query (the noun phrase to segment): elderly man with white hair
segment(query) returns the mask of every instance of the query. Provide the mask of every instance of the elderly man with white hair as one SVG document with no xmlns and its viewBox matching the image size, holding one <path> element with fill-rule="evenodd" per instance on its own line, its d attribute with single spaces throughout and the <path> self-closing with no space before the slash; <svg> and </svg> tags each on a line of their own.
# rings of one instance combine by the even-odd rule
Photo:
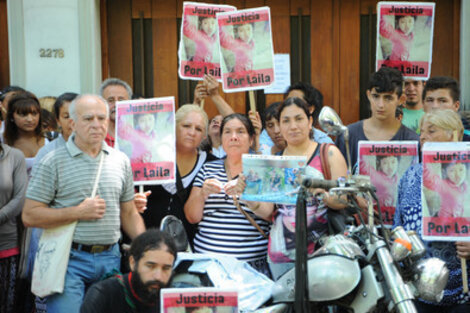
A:
<svg viewBox="0 0 470 313">
<path fill-rule="evenodd" d="M 63 293 L 47 297 L 47 312 L 79 312 L 87 287 L 101 278 L 103 274 L 120 267 L 120 255 L 118 243 L 120 236 L 120 226 L 132 239 L 145 230 L 143 221 L 135 206 L 132 173 L 129 160 L 124 154 L 109 147 L 104 141 L 107 133 L 109 109 L 104 99 L 95 95 L 81 95 L 72 102 L 69 109 L 74 132 L 65 145 L 47 154 L 37 165 L 36 171 L 28 187 L 22 218 L 27 227 L 51 228 L 78 222 L 74 233 Z M 91 198 L 92 191 L 101 159 L 103 158 L 96 196 Z"/>
</svg>

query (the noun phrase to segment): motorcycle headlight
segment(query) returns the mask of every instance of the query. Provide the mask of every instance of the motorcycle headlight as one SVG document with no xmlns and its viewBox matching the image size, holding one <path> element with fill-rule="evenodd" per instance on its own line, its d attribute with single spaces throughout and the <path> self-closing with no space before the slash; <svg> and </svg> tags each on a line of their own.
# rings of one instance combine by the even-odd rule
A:
<svg viewBox="0 0 470 313">
<path fill-rule="evenodd" d="M 449 271 L 443 261 L 437 258 L 430 258 L 428 259 L 421 260 L 417 263 L 416 268 L 418 274 L 418 278 L 415 282 L 415 285 L 419 293 L 420 298 L 425 300 L 434 302 L 438 302 L 442 299 L 443 295 L 444 289 L 447 283 L 449 275 Z"/>
</svg>

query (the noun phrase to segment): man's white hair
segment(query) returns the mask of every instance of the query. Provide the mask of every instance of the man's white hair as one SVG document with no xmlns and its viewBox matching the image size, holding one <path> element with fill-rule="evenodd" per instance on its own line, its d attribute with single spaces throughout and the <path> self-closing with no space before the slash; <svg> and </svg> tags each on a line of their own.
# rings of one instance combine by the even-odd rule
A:
<svg viewBox="0 0 470 313">
<path fill-rule="evenodd" d="M 92 97 L 104 103 L 106 108 L 106 116 L 108 119 L 109 115 L 109 108 L 105 99 L 102 97 L 98 95 L 90 94 L 84 94 L 76 97 L 71 103 L 69 107 L 69 114 L 71 119 L 76 122 L 78 117 L 76 113 L 76 106 L 77 104 L 82 98 L 87 97 Z"/>
</svg>

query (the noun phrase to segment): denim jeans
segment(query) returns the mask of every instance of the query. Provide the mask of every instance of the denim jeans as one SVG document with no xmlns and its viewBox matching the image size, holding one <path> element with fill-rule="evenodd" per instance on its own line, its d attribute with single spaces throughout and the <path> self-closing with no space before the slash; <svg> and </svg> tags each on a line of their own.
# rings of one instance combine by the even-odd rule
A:
<svg viewBox="0 0 470 313">
<path fill-rule="evenodd" d="M 62 294 L 57 294 L 47 297 L 46 305 L 48 313 L 78 313 L 84 298 L 86 290 L 91 284 L 100 280 L 104 274 L 108 273 L 114 269 L 119 270 L 120 266 L 120 256 L 119 245 L 115 244 L 110 250 L 95 254 L 71 249 L 67 271 L 65 279 L 64 290 Z"/>
</svg>

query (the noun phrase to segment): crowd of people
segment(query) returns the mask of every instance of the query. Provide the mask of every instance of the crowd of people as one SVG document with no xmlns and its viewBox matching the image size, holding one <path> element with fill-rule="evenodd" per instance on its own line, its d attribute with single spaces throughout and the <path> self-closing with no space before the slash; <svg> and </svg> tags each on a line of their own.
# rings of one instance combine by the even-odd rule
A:
<svg viewBox="0 0 470 313">
<path fill-rule="evenodd" d="M 358 144 L 359 140 L 437 142 L 466 140 L 467 121 L 459 112 L 459 84 L 451 77 L 432 77 L 427 82 L 405 79 L 397 69 L 382 68 L 370 76 L 367 94 L 370 104 L 371 116 L 348 126 L 350 148 L 348 157 L 343 135 L 333 139 L 315 127 L 323 102 L 322 93 L 307 82 L 298 82 L 287 88 L 284 101 L 270 104 L 262 117 L 258 112 L 236 113 L 219 93 L 218 81 L 208 75 L 195 87 L 193 104 L 180 105 L 175 114 L 176 179 L 174 183 L 146 186 L 144 192 L 136 192 L 130 161 L 125 154 L 114 149 L 116 126 L 116 102 L 134 99 L 131 87 L 119 78 L 109 78 L 103 82 L 98 95 L 65 93 L 57 97 L 52 105 L 43 105 L 35 95 L 19 87 L 9 86 L 1 90 L 0 159 L 0 312 L 159 312 L 159 290 L 169 284 L 177 252 L 174 239 L 156 229 L 166 215 L 174 215 L 182 221 L 194 253 L 217 253 L 232 256 L 248 263 L 260 272 L 275 280 L 295 265 L 295 206 L 262 202 L 243 201 L 238 198 L 246 186 L 242 165 L 242 155 L 247 153 L 290 156 L 305 156 L 307 160 L 306 173 L 311 177 L 335 179 L 347 175 L 347 159 L 351 160 L 353 171 L 358 171 Z M 30 293 L 31 275 L 42 230 L 68 224 L 77 222 L 72 241 L 63 292 L 42 299 Z M 470 295 L 463 293 L 459 258 L 470 259 L 470 242 L 427 242 L 427 257 L 438 256 L 445 261 L 451 272 L 441 303 L 433 304 L 419 299 L 415 301 L 419 312 L 470 312 Z M 421 163 L 410 167 L 398 183 L 396 203 L 394 225 L 421 233 L 421 176 L 428 175 Z M 329 233 L 327 209 L 341 210 L 346 206 L 341 199 L 327 197 L 322 200 L 313 197 L 307 204 L 307 250 L 310 255 L 318 248 L 320 238 Z M 208 96 L 220 112 L 210 120 L 200 104 Z M 158 136 L 152 128 L 139 119 L 141 136 Z M 466 192 L 466 184 L 461 178 L 455 195 Z M 114 270 L 122 273 L 102 281 L 102 276 Z M 44 109 L 55 116 L 54 123 L 46 121 Z M 328 156 L 325 167 L 320 157 L 323 146 Z M 121 243 L 131 243 L 130 250 L 123 251 Z M 450 173 L 447 184 L 455 184 Z M 97 180 L 96 197 L 92 193 Z M 396 111 L 402 106 L 402 116 Z"/>
</svg>

